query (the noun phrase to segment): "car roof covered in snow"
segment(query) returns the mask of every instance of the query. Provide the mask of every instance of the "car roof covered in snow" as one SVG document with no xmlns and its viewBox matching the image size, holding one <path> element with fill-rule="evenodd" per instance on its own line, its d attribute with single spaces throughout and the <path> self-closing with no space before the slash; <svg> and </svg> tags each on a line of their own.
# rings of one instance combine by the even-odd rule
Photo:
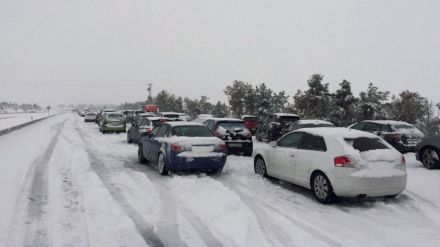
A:
<svg viewBox="0 0 440 247">
<path fill-rule="evenodd" d="M 253 115 L 242 115 L 241 118 L 244 118 L 249 117 L 254 118 L 258 116 Z"/>
<path fill-rule="evenodd" d="M 299 124 L 317 124 L 315 125 L 322 124 L 332 124 L 333 126 L 333 123 L 327 121 L 316 119 L 301 119 L 300 121 L 299 119 Z"/>
<path fill-rule="evenodd" d="M 158 112 L 161 114 L 168 114 L 179 115 L 179 113 L 175 112 Z"/>
<path fill-rule="evenodd" d="M 295 117 L 299 117 L 298 115 L 289 113 L 275 113 L 272 115 L 274 115 L 278 117 L 288 117 L 290 116 Z"/>
<path fill-rule="evenodd" d="M 413 126 L 412 125 L 406 122 L 401 121 L 389 120 L 365 120 L 362 122 L 371 122 L 381 124 L 387 124 L 394 125 L 398 124 L 409 125 Z"/>
<path fill-rule="evenodd" d="M 366 137 L 371 138 L 380 138 L 376 135 L 368 132 L 352 129 L 350 129 L 339 127 L 319 127 L 315 128 L 304 128 L 294 131 L 297 132 L 306 132 L 311 134 L 316 135 L 327 137 L 331 137 L 352 138 Z"/>
<path fill-rule="evenodd" d="M 141 113 L 139 114 L 137 115 L 139 116 L 157 116 L 153 113 Z"/>
<path fill-rule="evenodd" d="M 204 126 L 203 124 L 196 122 L 187 122 L 181 121 L 178 121 L 174 122 L 166 122 L 163 124 L 167 124 L 171 126 L 171 127 L 184 126 Z"/>
<path fill-rule="evenodd" d="M 235 122 L 245 122 L 241 119 L 233 118 L 213 118 L 209 120 L 220 121 Z"/>
</svg>

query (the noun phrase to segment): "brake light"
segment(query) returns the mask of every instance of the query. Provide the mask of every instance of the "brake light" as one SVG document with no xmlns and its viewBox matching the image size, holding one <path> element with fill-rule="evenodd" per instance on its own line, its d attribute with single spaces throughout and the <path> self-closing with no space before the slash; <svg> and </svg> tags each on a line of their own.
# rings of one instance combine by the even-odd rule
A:
<svg viewBox="0 0 440 247">
<path fill-rule="evenodd" d="M 402 154 L 401 161 L 401 165 L 405 166 L 406 164 L 406 160 L 404 156 Z"/>
<path fill-rule="evenodd" d="M 150 128 L 147 128 L 146 131 L 148 133 L 152 133 L 150 132 L 154 129 Z"/>
<path fill-rule="evenodd" d="M 220 150 L 225 153 L 227 152 L 227 145 L 225 143 L 221 143 L 223 144 L 220 144 Z"/>
<path fill-rule="evenodd" d="M 355 163 L 356 162 L 353 162 L 349 156 L 339 156 L 334 158 L 334 165 L 337 167 L 353 167 Z"/>
<path fill-rule="evenodd" d="M 171 144 L 171 150 L 175 152 L 183 152 L 184 150 L 184 149 L 181 145 L 177 144 Z"/>
</svg>

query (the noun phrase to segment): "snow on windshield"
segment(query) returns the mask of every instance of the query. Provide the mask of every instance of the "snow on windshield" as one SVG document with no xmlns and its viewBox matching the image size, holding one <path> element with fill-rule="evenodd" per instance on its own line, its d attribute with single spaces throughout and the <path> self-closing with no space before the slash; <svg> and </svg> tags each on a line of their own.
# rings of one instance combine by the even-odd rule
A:
<svg viewBox="0 0 440 247">
<path fill-rule="evenodd" d="M 175 136 L 199 137 L 211 137 L 213 136 L 211 132 L 206 127 L 202 126 L 177 126 L 173 128 Z"/>
<path fill-rule="evenodd" d="M 117 114 L 108 114 L 107 117 L 108 120 L 113 121 L 118 121 L 123 120 L 123 115 Z"/>
</svg>

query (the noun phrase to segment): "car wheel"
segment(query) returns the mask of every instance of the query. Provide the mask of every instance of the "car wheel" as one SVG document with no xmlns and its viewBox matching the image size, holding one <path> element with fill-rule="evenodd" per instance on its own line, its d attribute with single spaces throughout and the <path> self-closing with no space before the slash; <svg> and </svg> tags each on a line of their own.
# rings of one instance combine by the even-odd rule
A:
<svg viewBox="0 0 440 247">
<path fill-rule="evenodd" d="M 147 163 L 147 159 L 144 157 L 143 153 L 143 149 L 142 145 L 139 145 L 138 152 L 138 159 L 139 163 L 143 164 Z"/>
<path fill-rule="evenodd" d="M 132 143 L 132 141 L 129 134 L 127 134 L 127 141 L 128 143 Z"/>
<path fill-rule="evenodd" d="M 158 168 L 159 174 L 164 175 L 168 175 L 168 170 L 165 163 L 164 155 L 161 152 L 159 155 L 157 164 Z"/>
<path fill-rule="evenodd" d="M 422 158 L 422 162 L 424 167 L 428 169 L 432 169 L 437 167 L 439 165 L 439 161 L 440 161 L 438 152 L 435 149 L 431 148 L 427 148 L 423 151 Z"/>
<path fill-rule="evenodd" d="M 332 186 L 328 178 L 323 173 L 319 172 L 314 175 L 311 180 L 311 186 L 312 192 L 315 197 L 319 202 L 324 203 L 324 204 L 333 202 L 335 199 L 335 194 L 334 194 Z"/>
<path fill-rule="evenodd" d="M 265 162 L 261 156 L 257 156 L 255 159 L 254 164 L 254 169 L 255 173 L 263 177 L 267 177 L 267 171 Z"/>
</svg>

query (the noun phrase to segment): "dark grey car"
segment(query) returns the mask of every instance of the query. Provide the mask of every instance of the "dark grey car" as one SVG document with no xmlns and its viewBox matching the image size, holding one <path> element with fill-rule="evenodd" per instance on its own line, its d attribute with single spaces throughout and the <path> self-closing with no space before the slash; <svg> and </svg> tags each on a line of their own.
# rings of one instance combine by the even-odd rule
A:
<svg viewBox="0 0 440 247">
<path fill-rule="evenodd" d="M 426 168 L 429 169 L 440 168 L 440 135 L 435 135 L 431 136 L 427 136 L 425 137 L 420 141 L 416 147 L 416 156 L 417 160 L 421 161 Z"/>
</svg>

